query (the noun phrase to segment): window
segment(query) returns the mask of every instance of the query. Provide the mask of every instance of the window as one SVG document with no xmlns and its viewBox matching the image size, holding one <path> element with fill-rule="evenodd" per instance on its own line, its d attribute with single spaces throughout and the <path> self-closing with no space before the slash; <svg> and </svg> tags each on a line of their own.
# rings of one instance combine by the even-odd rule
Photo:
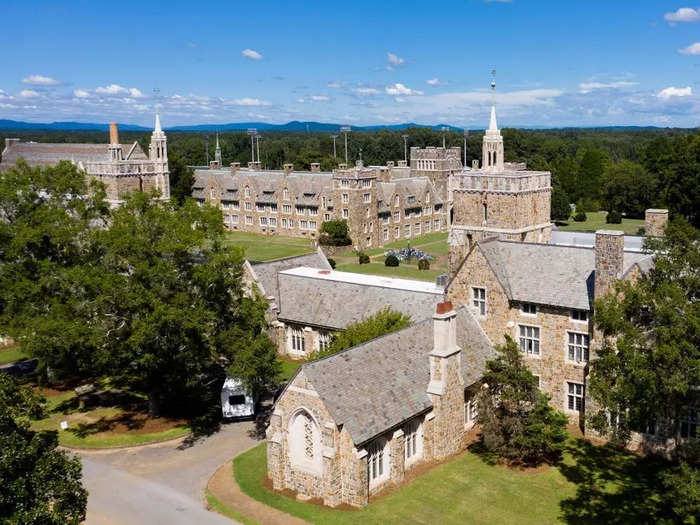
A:
<svg viewBox="0 0 700 525">
<path fill-rule="evenodd" d="M 277 213 L 277 205 L 275 204 L 270 204 L 269 209 L 270 212 L 273 213 Z"/>
<path fill-rule="evenodd" d="M 411 204 L 415 202 L 415 196 L 411 195 L 407 197 L 407 200 L 408 204 Z"/>
<path fill-rule="evenodd" d="M 283 207 L 283 213 L 286 213 L 291 214 L 292 210 L 291 205 L 287 204 L 284 204 Z"/>
<path fill-rule="evenodd" d="M 286 228 L 287 226 L 287 220 L 286 218 L 282 218 L 281 221 L 281 226 L 282 228 Z"/>
<path fill-rule="evenodd" d="M 285 200 L 289 200 L 289 192 L 287 188 L 286 187 L 283 191 L 283 199 Z"/>
<path fill-rule="evenodd" d="M 232 201 L 232 209 L 237 210 L 241 209 L 240 208 L 239 203 L 238 201 L 234 201 L 233 203 Z"/>
<path fill-rule="evenodd" d="M 342 179 L 341 182 L 341 187 L 349 187 L 349 180 L 347 179 Z"/>
<path fill-rule="evenodd" d="M 325 213 L 324 216 L 324 221 L 330 221 L 331 219 L 331 215 L 329 213 Z"/>
<path fill-rule="evenodd" d="M 297 215 L 303 215 L 304 213 L 304 208 L 301 206 L 296 206 L 295 209 Z"/>
<path fill-rule="evenodd" d="M 393 217 L 394 222 L 400 222 L 400 212 L 396 211 L 398 212 L 394 212 Z"/>
<path fill-rule="evenodd" d="M 536 315 L 537 313 L 537 307 L 535 304 L 531 303 L 522 303 L 521 306 L 520 310 L 523 315 Z"/>
<path fill-rule="evenodd" d="M 422 426 L 420 421 L 416 420 L 407 425 L 405 430 L 404 449 L 404 458 L 406 462 L 414 461 L 415 460 L 422 456 L 422 442 L 423 438 L 422 433 Z"/>
<path fill-rule="evenodd" d="M 386 440 L 380 439 L 373 442 L 368 448 L 368 470 L 370 485 L 376 484 L 386 477 L 388 476 L 388 459 L 385 454 Z"/>
<path fill-rule="evenodd" d="M 434 222 L 434 230 L 436 231 L 440 231 L 440 221 L 439 219 L 435 219 Z"/>
<path fill-rule="evenodd" d="M 252 211 L 252 203 L 250 202 L 245 202 L 245 210 L 248 211 Z"/>
<path fill-rule="evenodd" d="M 221 207 L 222 205 L 222 209 L 227 210 L 228 210 L 230 206 L 229 203 L 225 202 L 222 202 Z"/>
<path fill-rule="evenodd" d="M 421 233 L 421 224 L 419 223 L 415 223 L 414 226 L 413 233 L 414 231 L 414 236 L 419 236 Z"/>
<path fill-rule="evenodd" d="M 383 232 L 383 240 L 385 241 L 389 240 L 389 231 L 388 229 L 384 229 Z"/>
<path fill-rule="evenodd" d="M 398 226 L 394 228 L 394 236 L 396 239 L 400 238 L 400 229 Z"/>
<path fill-rule="evenodd" d="M 267 218 L 265 217 L 260 217 L 259 220 L 261 226 L 266 226 L 267 224 Z"/>
<path fill-rule="evenodd" d="M 362 179 L 362 188 L 370 188 L 371 186 L 371 179 Z"/>
<path fill-rule="evenodd" d="M 246 401 L 245 399 L 245 395 L 239 394 L 235 395 L 230 395 L 228 401 L 230 405 L 244 405 Z"/>
<path fill-rule="evenodd" d="M 431 232 L 430 231 L 430 222 L 429 220 L 424 222 L 424 229 L 425 233 Z"/>
<path fill-rule="evenodd" d="M 404 228 L 404 235 L 406 238 L 410 238 L 411 234 L 411 226 L 408 224 L 406 224 Z"/>
<path fill-rule="evenodd" d="M 317 229 L 317 222 L 315 221 L 309 221 L 309 229 L 313 229 L 313 230 Z"/>
<path fill-rule="evenodd" d="M 250 197 L 250 188 L 247 186 L 246 185 L 244 192 L 245 197 Z"/>
<path fill-rule="evenodd" d="M 540 355 L 540 328 L 538 327 L 526 325 L 519 325 L 519 342 L 521 351 L 529 355 Z"/>
<path fill-rule="evenodd" d="M 325 208 L 326 206 L 326 198 L 324 195 L 322 198 L 321 204 L 322 208 Z"/>
<path fill-rule="evenodd" d="M 426 215 L 430 215 L 432 212 L 432 207 L 430 206 L 425 206 L 423 209 L 423 214 Z"/>
<path fill-rule="evenodd" d="M 486 203 L 483 203 L 482 205 L 483 221 L 487 221 L 488 208 Z"/>
<path fill-rule="evenodd" d="M 681 422 L 681 437 L 689 439 L 697 439 L 698 435 L 698 410 L 689 410 L 688 415 Z"/>
<path fill-rule="evenodd" d="M 302 329 L 291 329 L 291 350 L 295 352 L 305 353 L 305 344 L 304 333 Z"/>
<path fill-rule="evenodd" d="M 301 220 L 300 223 L 300 229 L 307 229 L 307 226 L 308 224 L 306 220 Z"/>
<path fill-rule="evenodd" d="M 316 207 L 312 207 L 310 208 L 309 209 L 309 215 L 312 216 L 318 216 L 318 208 Z"/>
<path fill-rule="evenodd" d="M 344 192 L 341 196 L 341 199 L 342 203 L 348 203 L 349 201 L 349 194 L 345 193 Z"/>
<path fill-rule="evenodd" d="M 571 313 L 571 318 L 573 321 L 586 322 L 588 321 L 588 312 L 584 310 L 572 310 Z"/>
<path fill-rule="evenodd" d="M 588 361 L 589 357 L 589 338 L 588 334 L 568 332 L 568 360 L 580 363 L 584 363 Z"/>
<path fill-rule="evenodd" d="M 216 197 L 216 191 L 213 187 L 210 191 L 210 197 L 211 199 L 215 199 Z"/>
<path fill-rule="evenodd" d="M 465 424 L 470 426 L 476 423 L 477 418 L 478 414 L 478 406 L 476 396 L 472 395 L 465 403 Z"/>
<path fill-rule="evenodd" d="M 486 293 L 485 288 L 472 288 L 473 306 L 475 310 L 479 315 L 484 316 L 486 315 Z"/>
<path fill-rule="evenodd" d="M 289 220 L 288 224 L 290 229 L 293 228 L 294 228 L 294 221 L 293 219 L 289 219 Z"/>
<path fill-rule="evenodd" d="M 363 201 L 364 203 L 368 203 L 371 202 L 371 198 L 370 193 L 364 193 L 363 196 Z"/>
<path fill-rule="evenodd" d="M 326 350 L 329 346 L 331 341 L 331 335 L 329 332 L 321 331 L 318 334 L 318 342 L 319 350 L 322 351 Z"/>
<path fill-rule="evenodd" d="M 272 227 L 276 227 L 277 225 L 277 219 L 273 217 L 271 217 L 267 220 L 269 221 L 269 226 Z"/>
<path fill-rule="evenodd" d="M 366 218 L 369 218 L 370 216 L 370 208 L 366 208 Z"/>
<path fill-rule="evenodd" d="M 347 219 L 349 216 L 349 210 L 347 209 L 343 209 L 342 212 L 342 217 Z"/>
<path fill-rule="evenodd" d="M 253 224 L 253 220 L 252 216 L 246 216 L 246 223 L 247 225 L 251 225 Z"/>
<path fill-rule="evenodd" d="M 568 382 L 568 389 L 567 404 L 568 410 L 579 412 L 583 411 L 584 399 L 584 386 L 583 384 Z"/>
<path fill-rule="evenodd" d="M 394 206 L 398 207 L 400 203 L 400 198 L 397 194 L 394 199 Z"/>
<path fill-rule="evenodd" d="M 231 223 L 236 223 L 236 225 L 239 221 L 239 219 L 238 215 L 231 215 Z"/>
<path fill-rule="evenodd" d="M 321 474 L 323 469 L 322 456 L 320 453 L 321 443 L 321 435 L 317 424 L 305 410 L 300 410 L 293 418 L 290 424 L 289 431 L 289 447 L 290 457 L 292 465 L 317 474 Z"/>
<path fill-rule="evenodd" d="M 383 224 L 389 224 L 390 222 L 390 215 L 387 214 L 382 216 L 382 220 Z"/>
</svg>

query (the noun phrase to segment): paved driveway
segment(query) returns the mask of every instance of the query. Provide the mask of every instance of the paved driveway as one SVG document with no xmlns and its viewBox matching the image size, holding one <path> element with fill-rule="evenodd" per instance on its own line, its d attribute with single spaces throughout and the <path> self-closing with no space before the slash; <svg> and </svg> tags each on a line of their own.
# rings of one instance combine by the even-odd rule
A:
<svg viewBox="0 0 700 525">
<path fill-rule="evenodd" d="M 81 453 L 83 464 L 84 484 L 89 492 L 87 518 L 87 525 L 178 524 L 232 524 L 230 520 L 205 509 L 203 493 L 207 480 L 221 464 L 259 442 L 252 435 L 254 424 L 250 422 L 238 422 L 223 425 L 220 431 L 189 446 L 176 442 L 130 449 Z"/>
</svg>

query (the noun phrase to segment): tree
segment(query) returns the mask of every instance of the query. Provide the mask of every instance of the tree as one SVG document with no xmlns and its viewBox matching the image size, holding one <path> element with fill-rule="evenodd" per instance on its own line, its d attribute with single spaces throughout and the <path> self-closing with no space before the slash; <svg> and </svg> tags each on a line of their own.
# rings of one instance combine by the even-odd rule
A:
<svg viewBox="0 0 700 525">
<path fill-rule="evenodd" d="M 654 252 L 654 268 L 634 281 L 618 281 L 612 293 L 596 301 L 594 321 L 605 339 L 591 365 L 589 393 L 594 403 L 586 419 L 593 428 L 619 442 L 627 442 L 631 430 L 645 427 L 655 422 L 658 430 L 680 443 L 682 424 L 697 396 L 697 387 L 700 383 L 700 285 L 700 233 L 682 218 L 676 218 L 667 226 L 665 238 L 646 240 L 646 248 Z"/>
<path fill-rule="evenodd" d="M 373 339 L 402 329 L 410 325 L 410 317 L 387 307 L 362 320 L 349 325 L 344 331 L 336 332 L 333 336 L 331 342 L 326 349 L 314 353 L 311 358 L 312 360 L 331 355 Z"/>
<path fill-rule="evenodd" d="M 170 190 L 170 198 L 175 201 L 178 205 L 182 204 L 186 198 L 191 197 L 194 181 L 194 176 L 193 169 L 187 166 L 184 158 L 176 152 L 170 151 L 168 159 Z"/>
<path fill-rule="evenodd" d="M 330 221 L 324 221 L 321 225 L 321 233 L 319 240 L 320 244 L 335 246 L 346 246 L 352 244 L 352 241 L 349 235 L 349 228 L 346 220 L 332 220 Z"/>
<path fill-rule="evenodd" d="M 497 358 L 486 363 L 486 372 L 483 378 L 485 385 L 478 395 L 478 421 L 482 426 L 483 443 L 488 450 L 514 464 L 535 465 L 544 461 L 554 462 L 560 459 L 567 435 L 565 429 L 568 419 L 561 411 L 555 409 L 549 405 L 550 396 L 541 393 L 537 387 L 537 381 L 524 363 L 518 346 L 510 336 L 506 336 L 506 343 L 496 347 L 500 354 Z"/>
<path fill-rule="evenodd" d="M 560 186 L 555 186 L 552 191 L 551 202 L 551 220 L 565 221 L 568 220 L 571 214 L 571 209 L 568 196 L 564 190 Z"/>
<path fill-rule="evenodd" d="M 55 432 L 38 433 L 29 430 L 28 416 L 39 417 L 42 412 L 40 401 L 29 388 L 20 386 L 6 374 L 0 374 L 0 452 L 0 486 L 2 490 L 0 497 L 0 522 L 9 524 L 26 525 L 79 524 L 84 520 L 87 503 L 87 492 L 80 483 L 82 475 L 80 461 L 76 458 L 70 458 L 63 452 L 57 450 L 57 436 Z"/>
<path fill-rule="evenodd" d="M 590 207 L 597 209 L 597 204 L 600 194 L 601 181 L 605 170 L 605 166 L 607 162 L 607 156 L 605 152 L 597 149 L 589 149 L 584 152 L 580 162 L 580 167 L 578 171 L 578 185 L 580 189 L 580 195 L 586 201 Z"/>
<path fill-rule="evenodd" d="M 615 211 L 634 218 L 643 218 L 646 209 L 650 207 L 655 199 L 657 180 L 642 165 L 624 160 L 616 164 L 612 164 L 607 167 L 604 178 L 602 191 L 603 207 L 610 212 Z"/>
</svg>

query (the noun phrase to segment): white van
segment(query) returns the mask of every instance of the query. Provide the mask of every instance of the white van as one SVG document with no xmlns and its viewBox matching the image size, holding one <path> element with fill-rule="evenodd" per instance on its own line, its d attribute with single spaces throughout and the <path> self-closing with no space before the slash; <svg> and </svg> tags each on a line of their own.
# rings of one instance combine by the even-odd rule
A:
<svg viewBox="0 0 700 525">
<path fill-rule="evenodd" d="M 256 401 L 246 390 L 240 381 L 231 377 L 227 377 L 222 387 L 221 396 L 222 413 L 224 418 L 235 418 L 255 416 Z"/>
</svg>

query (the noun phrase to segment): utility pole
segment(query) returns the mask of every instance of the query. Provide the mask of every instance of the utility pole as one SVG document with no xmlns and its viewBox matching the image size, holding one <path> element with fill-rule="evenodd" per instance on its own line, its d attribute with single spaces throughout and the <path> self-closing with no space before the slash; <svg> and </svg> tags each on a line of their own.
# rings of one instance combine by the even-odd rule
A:
<svg viewBox="0 0 700 525">
<path fill-rule="evenodd" d="M 331 137 L 333 140 L 333 145 L 334 159 L 338 158 L 337 157 L 336 152 L 336 138 L 339 136 L 337 135 L 331 135 Z"/>
<path fill-rule="evenodd" d="M 340 132 L 344 133 L 345 143 L 345 162 L 347 166 L 348 160 L 348 153 L 347 138 L 347 134 L 351 131 L 351 127 L 349 126 L 342 126 Z"/>
<path fill-rule="evenodd" d="M 443 149 L 447 148 L 446 147 L 446 133 L 449 129 L 448 127 L 444 126 L 442 127 L 441 127 L 443 142 Z"/>
<path fill-rule="evenodd" d="M 259 163 L 260 161 L 260 149 L 259 142 L 261 138 L 260 135 L 256 135 L 256 141 L 257 157 Z"/>
<path fill-rule="evenodd" d="M 407 134 L 403 134 L 402 137 L 404 141 L 404 160 L 407 164 L 407 139 L 409 135 Z"/>
<path fill-rule="evenodd" d="M 467 165 L 467 139 L 469 135 L 469 131 L 468 129 L 464 129 L 464 166 L 466 169 Z"/>
<path fill-rule="evenodd" d="M 247 132 L 251 137 L 251 154 L 252 162 L 255 162 L 255 137 L 257 134 L 257 129 L 255 128 L 248 128 Z"/>
</svg>

